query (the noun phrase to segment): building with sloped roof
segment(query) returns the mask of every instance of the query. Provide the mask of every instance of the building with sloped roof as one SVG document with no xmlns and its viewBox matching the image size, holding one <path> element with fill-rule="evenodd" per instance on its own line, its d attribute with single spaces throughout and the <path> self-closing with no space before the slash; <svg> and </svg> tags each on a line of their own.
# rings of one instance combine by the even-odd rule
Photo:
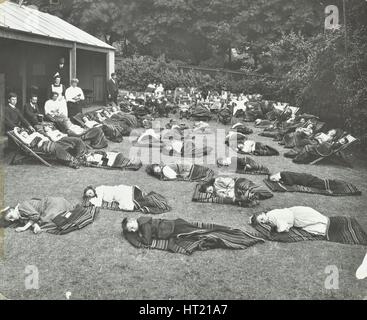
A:
<svg viewBox="0 0 367 320">
<path fill-rule="evenodd" d="M 78 77 L 79 85 L 85 92 L 90 103 L 101 103 L 105 101 L 106 82 L 114 70 L 115 62 L 115 48 L 56 16 L 40 11 L 36 9 L 8 1 L 0 0 L 0 98 L 5 104 L 5 96 L 10 92 L 16 92 L 19 97 L 19 108 L 25 104 L 32 90 L 37 90 L 41 107 L 47 98 L 47 88 L 51 83 L 61 57 L 65 59 L 66 76 L 62 83 L 68 88 L 70 78 Z"/>
</svg>

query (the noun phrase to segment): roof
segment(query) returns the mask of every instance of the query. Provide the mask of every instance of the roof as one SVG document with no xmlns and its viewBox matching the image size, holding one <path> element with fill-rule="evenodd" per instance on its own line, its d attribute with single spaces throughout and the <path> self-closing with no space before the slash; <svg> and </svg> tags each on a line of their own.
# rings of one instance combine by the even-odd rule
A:
<svg viewBox="0 0 367 320">
<path fill-rule="evenodd" d="M 38 36 L 52 38 L 74 43 L 79 43 L 84 45 L 102 48 L 110 50 L 114 50 L 115 48 L 95 37 L 69 23 L 56 16 L 46 13 L 24 6 L 9 1 L 1 2 L 0 0 L 0 28 L 10 29 L 16 31 L 29 33 L 33 36 L 37 35 Z"/>
</svg>

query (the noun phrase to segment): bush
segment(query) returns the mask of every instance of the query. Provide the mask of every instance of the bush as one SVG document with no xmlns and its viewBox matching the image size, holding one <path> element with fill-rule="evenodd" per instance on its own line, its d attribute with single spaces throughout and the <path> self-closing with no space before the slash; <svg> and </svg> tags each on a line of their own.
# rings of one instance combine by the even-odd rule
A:
<svg viewBox="0 0 367 320">
<path fill-rule="evenodd" d="M 306 39 L 299 35 L 295 34 L 284 35 L 282 39 L 270 47 L 277 74 L 285 75 L 276 94 L 283 100 L 302 108 L 302 110 L 319 116 L 332 126 L 339 126 L 356 135 L 362 135 L 367 133 L 367 40 L 366 30 L 360 29 L 349 35 L 348 44 L 348 50 L 346 55 L 344 43 L 344 30 L 338 30 Z"/>
<path fill-rule="evenodd" d="M 224 88 L 235 93 L 260 93 L 268 97 L 274 97 L 274 92 L 278 90 L 279 82 L 264 76 L 245 76 L 244 79 L 234 80 L 224 74 L 211 75 L 192 70 L 181 72 L 175 63 L 166 63 L 162 57 L 156 60 L 147 56 L 135 56 L 131 58 L 125 58 L 117 67 L 117 74 L 119 81 L 120 88 L 136 91 L 144 91 L 149 83 L 162 83 L 166 89 L 173 90 L 177 87 L 196 87 L 205 92 L 214 90 L 219 92 Z"/>
</svg>

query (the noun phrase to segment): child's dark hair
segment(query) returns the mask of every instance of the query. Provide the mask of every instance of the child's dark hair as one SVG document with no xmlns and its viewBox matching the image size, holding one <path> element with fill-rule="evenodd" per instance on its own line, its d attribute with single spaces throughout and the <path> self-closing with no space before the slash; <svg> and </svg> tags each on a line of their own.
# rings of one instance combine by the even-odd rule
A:
<svg viewBox="0 0 367 320">
<path fill-rule="evenodd" d="M 150 164 L 152 165 L 148 165 L 145 170 L 147 174 L 152 176 L 160 178 L 161 175 L 156 173 L 154 170 L 155 168 L 161 166 L 158 164 Z"/>
<path fill-rule="evenodd" d="M 91 186 L 88 186 L 84 189 L 83 194 L 83 198 L 85 199 L 87 198 L 86 193 L 88 190 L 93 190 L 93 191 L 96 196 L 96 190 L 93 186 L 89 185 Z"/>
<path fill-rule="evenodd" d="M 121 224 L 122 228 L 122 229 L 125 233 L 127 230 L 127 226 L 128 218 L 126 217 L 124 217 Z"/>
</svg>

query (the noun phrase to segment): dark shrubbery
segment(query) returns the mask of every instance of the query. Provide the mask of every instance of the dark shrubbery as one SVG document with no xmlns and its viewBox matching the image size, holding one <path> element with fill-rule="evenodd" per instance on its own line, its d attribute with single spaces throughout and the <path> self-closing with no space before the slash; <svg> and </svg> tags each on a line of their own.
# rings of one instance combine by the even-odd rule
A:
<svg viewBox="0 0 367 320">
<path fill-rule="evenodd" d="M 279 74 L 283 74 L 284 78 L 279 89 L 278 96 L 295 105 L 301 107 L 303 111 L 318 115 L 333 126 L 340 126 L 352 133 L 358 135 L 363 135 L 367 133 L 367 32 L 360 28 L 357 32 L 349 34 L 347 52 L 345 48 L 344 30 L 338 30 L 307 39 L 295 34 L 284 36 L 282 40 L 272 46 L 272 54 Z"/>
<path fill-rule="evenodd" d="M 341 29 L 307 38 L 294 33 L 283 36 L 281 40 L 269 46 L 274 72 L 272 76 L 262 75 L 254 76 L 250 74 L 239 80 L 234 80 L 223 74 L 210 75 L 195 71 L 189 71 L 181 72 L 174 63 L 166 63 L 163 58 L 156 60 L 150 57 L 134 57 L 124 59 L 118 68 L 118 74 L 121 88 L 143 92 L 149 82 L 163 83 L 166 89 L 174 89 L 178 87 L 196 87 L 203 91 L 214 90 L 219 92 L 224 88 L 235 93 L 259 93 L 268 99 L 287 102 L 302 108 L 302 111 L 312 113 L 319 116 L 333 126 L 339 126 L 358 136 L 367 135 L 367 30 L 360 28 L 349 34 L 347 52 L 345 50 L 344 30 Z"/>
<path fill-rule="evenodd" d="M 270 77 L 270 79 L 263 75 L 257 76 L 250 75 L 238 80 L 234 80 L 224 74 L 216 74 L 215 76 L 192 70 L 183 72 L 179 70 L 176 64 L 172 63 L 168 63 L 162 58 L 156 60 L 148 56 L 135 56 L 131 58 L 124 58 L 117 68 L 117 73 L 119 80 L 120 87 L 126 89 L 134 91 L 144 91 L 149 83 L 160 83 L 164 84 L 165 88 L 169 90 L 173 90 L 177 87 L 196 87 L 203 91 L 214 90 L 219 92 L 223 89 L 229 90 L 235 93 L 262 93 L 268 97 L 274 97 L 274 93 L 278 90 L 279 80 Z"/>
</svg>

